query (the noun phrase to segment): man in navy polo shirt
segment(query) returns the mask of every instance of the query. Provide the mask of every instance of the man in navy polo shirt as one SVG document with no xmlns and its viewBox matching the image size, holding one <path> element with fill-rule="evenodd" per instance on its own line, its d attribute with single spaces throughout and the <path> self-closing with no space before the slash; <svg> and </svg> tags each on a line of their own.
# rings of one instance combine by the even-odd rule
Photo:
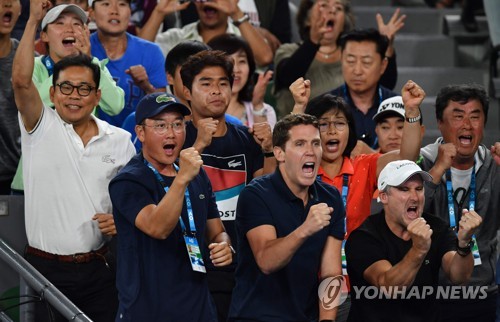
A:
<svg viewBox="0 0 500 322">
<path fill-rule="evenodd" d="M 341 245 L 344 235 L 344 207 L 337 189 L 316 179 L 322 153 L 318 123 L 315 117 L 304 114 L 290 114 L 276 124 L 273 134 L 273 151 L 278 164 L 277 170 L 272 174 L 255 179 L 241 191 L 238 201 L 236 223 L 238 235 L 238 247 L 239 259 L 236 272 L 236 286 L 233 292 L 230 314 L 230 321 L 252 320 L 265 321 L 307 321 L 322 320 L 333 321 L 337 309 L 327 310 L 319 306 L 318 291 L 320 281 L 326 278 L 341 275 Z"/>
<path fill-rule="evenodd" d="M 199 153 L 192 147 L 181 150 L 186 136 L 184 118 L 190 111 L 173 96 L 163 93 L 154 93 L 146 96 L 139 102 L 136 112 L 136 133 L 143 146 L 142 152 L 134 157 L 111 182 L 109 188 L 118 236 L 117 286 L 119 294 L 119 308 L 116 321 L 217 321 L 216 311 L 208 289 L 204 259 L 208 258 L 215 267 L 231 265 L 232 257 L 230 241 L 220 219 L 209 179 L 201 167 L 203 162 Z M 210 252 L 209 256 L 203 256 L 206 248 Z M 207 248 L 205 240 L 210 243 Z"/>
</svg>

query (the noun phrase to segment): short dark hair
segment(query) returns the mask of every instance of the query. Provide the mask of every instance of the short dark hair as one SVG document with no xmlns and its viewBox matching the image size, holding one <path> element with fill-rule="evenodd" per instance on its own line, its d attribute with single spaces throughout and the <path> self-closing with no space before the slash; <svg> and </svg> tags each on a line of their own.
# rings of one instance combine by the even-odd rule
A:
<svg viewBox="0 0 500 322">
<path fill-rule="evenodd" d="M 448 85 L 442 88 L 438 93 L 436 99 L 436 107 L 435 105 L 436 119 L 442 122 L 443 118 L 443 113 L 445 109 L 448 105 L 450 101 L 457 102 L 461 104 L 465 104 L 472 100 L 477 100 L 481 103 L 485 117 L 485 124 L 486 124 L 488 115 L 489 105 L 489 98 L 484 87 L 478 84 L 471 83 L 473 84 L 468 84 Z"/>
<path fill-rule="evenodd" d="M 105 1 L 103 0 L 93 0 L 91 6 L 92 9 L 96 8 L 95 7 L 95 3 L 101 1 Z M 130 6 L 131 6 L 132 0 L 126 0 L 126 1 L 129 5 Z"/>
<path fill-rule="evenodd" d="M 285 150 L 285 146 L 287 142 L 290 138 L 290 129 L 298 125 L 312 125 L 319 130 L 319 126 L 317 118 L 311 115 L 307 114 L 288 114 L 277 122 L 274 127 L 272 140 L 273 142 L 273 146 L 277 146 Z"/>
<path fill-rule="evenodd" d="M 67 56 L 63 58 L 54 65 L 52 84 L 55 87 L 59 77 L 60 72 L 67 68 L 75 66 L 87 68 L 91 70 L 93 75 L 93 79 L 95 83 L 97 88 L 99 88 L 100 80 L 100 67 L 92 62 L 92 58 L 82 53 L 78 53 Z"/>
<path fill-rule="evenodd" d="M 309 40 L 310 36 L 310 26 L 306 26 L 306 22 L 310 17 L 310 11 L 314 4 L 318 0 L 301 0 L 297 13 L 296 20 L 297 25 L 299 34 L 302 40 Z M 351 9 L 351 5 L 350 0 L 343 0 L 342 3 L 344 7 L 345 17 L 343 32 L 351 30 L 354 26 L 354 22 L 355 20 Z"/>
<path fill-rule="evenodd" d="M 171 75 L 175 75 L 176 68 L 186 62 L 189 57 L 202 51 L 211 49 L 208 45 L 202 42 L 194 40 L 186 40 L 181 42 L 172 48 L 168 53 L 165 60 L 165 71 Z"/>
<path fill-rule="evenodd" d="M 249 68 L 249 74 L 248 79 L 246 83 L 241 90 L 238 95 L 238 101 L 242 102 L 247 101 L 251 101 L 253 96 L 254 81 L 253 77 L 256 67 L 254 55 L 247 41 L 241 37 L 233 34 L 222 34 L 211 39 L 208 44 L 212 49 L 217 50 L 225 51 L 228 55 L 232 55 L 240 50 L 243 50 L 247 56 Z"/>
<path fill-rule="evenodd" d="M 365 41 L 370 41 L 376 43 L 376 50 L 380 55 L 383 60 L 385 58 L 385 54 L 389 45 L 389 40 L 387 36 L 383 35 L 377 30 L 373 28 L 366 28 L 364 29 L 354 29 L 348 32 L 344 33 L 340 36 L 339 43 L 342 51 L 344 51 L 346 44 L 350 41 L 360 42 Z"/>
<path fill-rule="evenodd" d="M 221 51 L 213 50 L 205 50 L 189 57 L 187 61 L 182 65 L 181 70 L 181 77 L 184 85 L 191 91 L 194 78 L 203 71 L 202 70 L 208 67 L 221 67 L 225 71 L 226 75 L 229 79 L 231 87 L 233 83 L 234 78 L 233 73 L 233 62 L 231 58 L 225 53 Z"/>
<path fill-rule="evenodd" d="M 351 109 L 342 97 L 335 96 L 330 94 L 324 94 L 314 98 L 310 100 L 306 107 L 305 112 L 306 113 L 316 117 L 318 120 L 326 113 L 332 110 L 343 113 L 348 123 L 349 132 L 348 141 L 345 149 L 342 154 L 344 156 L 350 157 L 351 152 L 355 147 L 357 143 L 357 137 L 354 118 L 352 114 Z"/>
</svg>

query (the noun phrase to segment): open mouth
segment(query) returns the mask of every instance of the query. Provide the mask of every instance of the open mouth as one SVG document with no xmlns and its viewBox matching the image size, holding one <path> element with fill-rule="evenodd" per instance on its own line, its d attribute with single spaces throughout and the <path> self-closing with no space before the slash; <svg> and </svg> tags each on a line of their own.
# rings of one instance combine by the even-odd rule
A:
<svg viewBox="0 0 500 322">
<path fill-rule="evenodd" d="M 463 136 L 459 136 L 459 140 L 461 145 L 471 145 L 472 143 L 472 136 L 468 135 L 461 135 Z"/>
<path fill-rule="evenodd" d="M 68 109 L 73 110 L 79 110 L 81 107 L 78 105 L 73 104 L 70 104 L 66 105 Z"/>
<path fill-rule="evenodd" d="M 120 24 L 120 20 L 114 19 L 110 20 L 109 19 L 109 23 L 115 25 L 116 25 Z"/>
<path fill-rule="evenodd" d="M 207 6 L 206 5 L 203 9 L 204 13 L 210 16 L 210 15 L 214 15 L 218 12 L 217 11 L 215 8 Z"/>
<path fill-rule="evenodd" d="M 6 12 L 2 18 L 2 22 L 6 23 L 10 23 L 12 20 L 12 12 Z"/>
<path fill-rule="evenodd" d="M 339 149 L 339 140 L 333 139 L 326 142 L 326 150 L 329 152 L 337 152 Z"/>
<path fill-rule="evenodd" d="M 307 174 L 311 174 L 314 173 L 315 163 L 313 162 L 306 162 L 303 166 L 302 168 L 303 172 Z"/>
<path fill-rule="evenodd" d="M 62 42 L 64 46 L 72 46 L 76 41 L 77 40 L 73 37 L 68 37 L 64 38 Z"/>
<path fill-rule="evenodd" d="M 334 25 L 335 24 L 333 20 L 329 20 L 326 22 L 326 26 L 329 28 L 333 29 Z"/>
<path fill-rule="evenodd" d="M 166 154 L 170 156 L 171 155 L 173 155 L 175 146 L 174 144 L 165 144 L 163 147 L 164 150 Z"/>
<path fill-rule="evenodd" d="M 418 218 L 417 206 L 411 206 L 407 208 L 407 210 L 408 218 L 413 219 L 411 220 Z"/>
</svg>

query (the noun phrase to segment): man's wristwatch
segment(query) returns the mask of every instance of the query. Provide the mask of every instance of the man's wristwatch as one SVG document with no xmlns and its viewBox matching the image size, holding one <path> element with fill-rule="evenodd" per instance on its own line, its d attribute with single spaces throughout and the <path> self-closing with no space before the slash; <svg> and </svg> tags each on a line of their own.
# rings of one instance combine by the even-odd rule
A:
<svg viewBox="0 0 500 322">
<path fill-rule="evenodd" d="M 458 239 L 457 238 L 457 243 L 456 248 L 457 246 L 457 252 L 460 256 L 464 257 L 471 253 L 472 249 L 474 245 L 474 241 L 471 239 L 467 244 L 465 247 L 461 247 L 460 248 Z"/>
<path fill-rule="evenodd" d="M 234 24 L 237 28 L 238 27 L 243 23 L 249 21 L 250 19 L 249 15 L 245 13 L 240 19 L 234 20 L 233 21 L 233 26 Z"/>
<path fill-rule="evenodd" d="M 411 117 L 413 118 L 407 117 L 405 117 L 406 122 L 411 123 L 415 123 L 420 121 L 421 119 L 421 114 L 420 114 L 416 117 Z"/>
</svg>

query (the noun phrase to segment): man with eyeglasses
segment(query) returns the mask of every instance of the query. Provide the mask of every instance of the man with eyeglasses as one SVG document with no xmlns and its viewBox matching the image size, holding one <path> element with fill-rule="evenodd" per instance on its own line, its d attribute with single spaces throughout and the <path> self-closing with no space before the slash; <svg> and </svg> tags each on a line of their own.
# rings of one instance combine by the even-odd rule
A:
<svg viewBox="0 0 500 322">
<path fill-rule="evenodd" d="M 34 65 L 33 52 L 33 37 L 40 18 L 49 7 L 49 2 L 36 0 L 31 3 L 30 18 L 14 59 L 12 81 L 16 103 L 19 111 L 25 187 L 25 212 L 26 232 L 29 244 L 26 248 L 26 259 L 93 321 L 110 321 L 114 319 L 117 306 L 117 294 L 115 286 L 114 260 L 108 251 L 106 244 L 116 232 L 107 186 L 111 179 L 130 159 L 136 152 L 130 140 L 130 134 L 96 118 L 92 113 L 101 99 L 100 80 L 100 67 L 92 62 L 91 57 L 81 54 L 71 55 L 63 58 L 54 65 L 53 83 L 49 94 L 55 110 L 44 104 L 32 78 Z M 36 312 L 36 321 L 68 321 L 58 313 L 39 303 Z"/>
<path fill-rule="evenodd" d="M 52 105 L 49 93 L 53 84 L 52 77 L 54 69 L 54 64 L 66 56 L 78 53 L 82 53 L 91 56 L 90 49 L 89 31 L 86 24 L 87 16 L 84 10 L 75 4 L 62 4 L 42 13 L 38 8 L 43 1 L 37 0 L 32 2 L 37 4 L 34 14 L 38 15 L 36 22 L 41 27 L 40 38 L 47 50 L 46 54 L 34 58 L 34 65 L 32 77 L 43 103 L 48 106 Z M 122 111 L 125 100 L 124 91 L 116 84 L 107 68 L 105 63 L 94 57 L 92 62 L 100 67 L 101 79 L 99 86 L 102 94 L 98 106 L 94 110 L 94 114 L 99 109 L 111 115 L 116 115 Z M 23 180 L 22 162 L 20 162 L 12 186 L 13 191 L 17 194 L 22 194 L 24 189 Z M 34 39 L 36 34 L 36 29 L 32 34 L 28 34 L 26 29 L 23 37 Z"/>
<path fill-rule="evenodd" d="M 210 260 L 215 267 L 228 266 L 232 261 L 231 242 L 222 225 L 209 179 L 202 167 L 203 162 L 200 153 L 193 147 L 183 149 L 186 133 L 184 116 L 191 114 L 190 110 L 173 96 L 165 93 L 154 93 L 144 97 L 137 106 L 135 117 L 137 138 L 142 142 L 142 153 L 135 156 L 111 182 L 109 188 L 118 234 L 118 260 L 117 283 L 120 303 L 116 321 L 217 321 L 216 311 L 208 289 L 204 259 Z"/>
</svg>

